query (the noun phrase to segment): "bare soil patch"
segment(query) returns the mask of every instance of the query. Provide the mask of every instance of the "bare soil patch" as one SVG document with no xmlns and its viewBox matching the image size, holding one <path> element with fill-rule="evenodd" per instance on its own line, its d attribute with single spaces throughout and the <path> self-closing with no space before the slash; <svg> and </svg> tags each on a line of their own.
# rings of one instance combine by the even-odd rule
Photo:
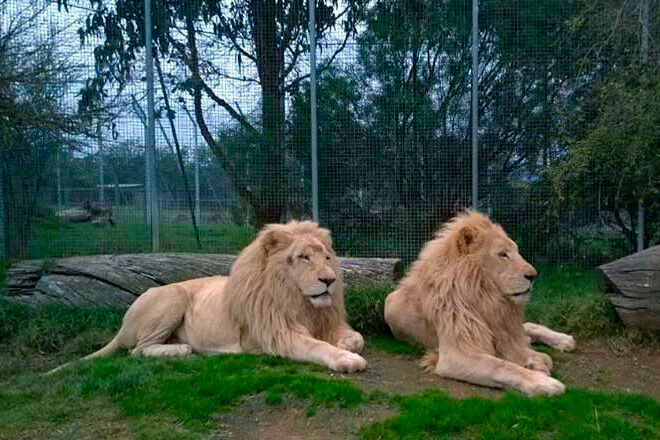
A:
<svg viewBox="0 0 660 440">
<path fill-rule="evenodd" d="M 263 395 L 258 395 L 249 397 L 226 413 L 221 414 L 218 418 L 220 427 L 215 438 L 226 440 L 233 439 L 255 440 L 268 439 L 284 439 L 291 440 L 324 439 L 335 440 L 351 438 L 357 438 L 357 432 L 361 427 L 395 415 L 397 411 L 385 405 L 361 405 L 355 408 L 329 408 L 321 407 L 315 408 L 314 415 L 307 415 L 309 403 L 295 399 L 286 399 L 280 404 L 273 406 L 267 404 Z"/>
</svg>

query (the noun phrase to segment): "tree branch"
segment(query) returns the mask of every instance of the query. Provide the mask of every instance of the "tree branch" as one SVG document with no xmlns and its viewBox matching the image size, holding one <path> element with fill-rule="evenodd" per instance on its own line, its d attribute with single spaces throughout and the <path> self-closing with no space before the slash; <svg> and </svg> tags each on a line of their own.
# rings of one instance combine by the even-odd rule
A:
<svg viewBox="0 0 660 440">
<path fill-rule="evenodd" d="M 203 115 L 202 104 L 202 90 L 205 84 L 201 79 L 199 69 L 199 65 L 193 20 L 190 14 L 186 14 L 185 19 L 186 23 L 188 47 L 190 48 L 189 66 L 192 76 L 192 82 L 195 118 L 202 135 L 214 154 L 219 160 L 223 168 L 227 173 L 231 179 L 239 195 L 254 207 L 258 206 L 252 192 L 243 185 L 240 185 L 238 173 L 234 164 L 223 149 L 222 150 L 209 130 Z"/>
<path fill-rule="evenodd" d="M 181 152 L 180 145 L 174 123 L 174 114 L 169 102 L 168 94 L 166 88 L 159 58 L 156 52 L 156 56 L 154 57 L 155 65 L 163 95 L 167 114 L 173 139 L 175 146 L 178 163 L 184 184 L 190 214 L 198 248 L 201 248 L 201 245 L 198 226 L 188 180 Z"/>
</svg>

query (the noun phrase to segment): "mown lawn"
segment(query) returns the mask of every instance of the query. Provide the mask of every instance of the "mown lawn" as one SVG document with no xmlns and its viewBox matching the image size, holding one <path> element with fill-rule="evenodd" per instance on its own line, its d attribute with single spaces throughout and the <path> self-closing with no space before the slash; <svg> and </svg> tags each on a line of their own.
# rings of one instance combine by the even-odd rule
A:
<svg viewBox="0 0 660 440">
<path fill-rule="evenodd" d="M 478 398 L 452 399 L 440 389 L 429 389 L 410 395 L 398 395 L 385 388 L 367 391 L 345 376 L 329 374 L 322 368 L 264 356 L 241 355 L 203 358 L 195 357 L 186 360 L 134 359 L 119 355 L 112 358 L 81 364 L 48 378 L 36 374 L 90 352 L 106 343 L 119 326 L 123 310 L 82 310 L 55 306 L 32 309 L 0 301 L 0 439 L 32 438 L 214 438 L 218 433 L 221 417 L 250 395 L 275 408 L 292 398 L 303 401 L 307 408 L 302 417 L 313 419 L 321 408 L 330 407 L 346 415 L 369 405 L 388 408 L 389 414 L 357 426 L 347 436 L 369 439 L 409 438 L 508 439 L 660 439 L 660 404 L 647 396 L 604 393 L 600 390 L 572 388 L 561 397 L 530 399 L 515 393 L 504 393 L 497 399 Z M 578 341 L 599 338 L 641 345 L 655 344 L 653 337 L 635 334 L 621 328 L 599 289 L 594 274 L 581 268 L 542 268 L 528 315 L 532 319 L 575 334 Z M 383 284 L 347 294 L 347 307 L 352 325 L 367 335 L 369 348 L 393 356 L 418 356 L 419 350 L 394 341 L 382 320 L 383 299 L 393 286 Z M 332 426 L 334 420 L 320 420 L 317 424 Z"/>
<path fill-rule="evenodd" d="M 128 221 L 118 221 L 116 226 L 99 226 L 86 223 L 72 224 L 63 223 L 52 217 L 36 219 L 31 226 L 31 234 L 29 244 L 30 258 L 53 258 L 84 255 L 151 252 L 151 231 L 148 225 Z M 165 252 L 196 252 L 219 253 L 237 253 L 253 240 L 256 233 L 253 227 L 228 224 L 211 224 L 199 226 L 201 247 L 197 247 L 193 227 L 185 223 L 175 224 L 160 224 L 159 229 L 160 251 Z"/>
</svg>

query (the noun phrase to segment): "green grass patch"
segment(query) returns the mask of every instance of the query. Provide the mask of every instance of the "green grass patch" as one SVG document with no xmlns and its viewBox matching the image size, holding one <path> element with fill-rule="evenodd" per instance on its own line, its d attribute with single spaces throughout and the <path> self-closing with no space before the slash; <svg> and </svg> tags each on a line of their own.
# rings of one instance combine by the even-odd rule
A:
<svg viewBox="0 0 660 440">
<path fill-rule="evenodd" d="M 572 266 L 551 266 L 540 268 L 540 276 L 535 283 L 531 301 L 526 310 L 526 316 L 527 320 L 540 323 L 561 331 L 570 333 L 583 337 L 590 337 L 612 335 L 622 330 L 614 309 L 607 299 L 598 283 L 598 274 L 594 271 Z"/>
<path fill-rule="evenodd" d="M 184 436 L 207 433 L 215 427 L 213 417 L 245 396 L 263 393 L 267 402 L 276 406 L 288 395 L 308 401 L 311 407 L 326 406 L 352 407 L 364 402 L 364 393 L 346 380 L 321 378 L 302 365 L 274 357 L 249 355 L 233 355 L 213 357 L 195 357 L 185 360 L 159 359 L 139 359 L 119 357 L 80 364 L 53 377 L 25 376 L 16 379 L 10 388 L 0 392 L 0 438 L 8 437 L 6 430 L 17 432 L 28 430 L 35 424 L 60 424 L 77 415 L 66 410 L 54 412 L 48 408 L 77 408 L 83 400 L 102 398 L 117 406 L 134 429 L 151 431 L 159 427 L 151 424 L 150 420 L 178 427 Z"/>
<path fill-rule="evenodd" d="M 395 290 L 396 286 L 393 282 L 379 282 L 357 288 L 351 289 L 346 293 L 345 304 L 350 325 L 357 331 L 363 334 L 368 335 L 388 334 L 390 332 L 389 328 L 384 320 L 384 302 L 388 294 Z"/>
<path fill-rule="evenodd" d="M 413 396 L 396 398 L 401 408 L 400 415 L 364 428 L 360 432 L 364 439 L 417 439 L 422 438 L 465 439 L 486 439 L 490 440 L 505 439 L 645 439 L 660 438 L 660 404 L 644 396 L 596 393 L 576 390 L 572 390 L 559 397 L 530 399 L 519 395 L 508 394 L 498 400 L 474 398 L 462 400 L 453 399 L 438 391 L 429 391 Z"/>
<path fill-rule="evenodd" d="M 118 222 L 115 227 L 94 225 L 85 223 L 75 224 L 66 224 L 54 219 L 37 219 L 31 226 L 31 234 L 29 244 L 29 251 L 32 258 L 56 258 L 70 256 L 151 252 L 151 232 L 149 226 L 144 224 Z M 254 239 L 256 232 L 253 228 L 246 226 L 219 224 L 201 225 L 199 229 L 202 248 L 197 247 L 193 227 L 187 224 L 161 224 L 159 230 L 160 246 L 161 252 L 185 252 L 238 253 Z"/>
<path fill-rule="evenodd" d="M 390 334 L 386 334 L 384 335 L 376 335 L 368 337 L 366 341 L 366 345 L 375 349 L 397 355 L 416 356 L 421 356 L 425 351 L 420 347 L 412 346 L 396 339 Z"/>
</svg>

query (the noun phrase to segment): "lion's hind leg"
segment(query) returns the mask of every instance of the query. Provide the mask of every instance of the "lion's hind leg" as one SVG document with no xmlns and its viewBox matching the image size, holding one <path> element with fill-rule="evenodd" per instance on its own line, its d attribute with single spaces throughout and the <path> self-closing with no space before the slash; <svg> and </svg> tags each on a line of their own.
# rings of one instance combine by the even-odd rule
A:
<svg viewBox="0 0 660 440">
<path fill-rule="evenodd" d="M 154 344 L 142 348 L 137 352 L 138 348 L 134 349 L 132 354 L 150 357 L 184 357 L 189 355 L 193 352 L 191 346 L 187 344 Z"/>
<path fill-rule="evenodd" d="M 525 333 L 531 340 L 531 342 L 539 342 L 561 351 L 573 351 L 575 348 L 575 342 L 573 336 L 566 334 L 554 331 L 542 325 L 529 322 L 523 324 Z"/>
<path fill-rule="evenodd" d="M 182 341 L 175 341 L 178 343 L 168 343 L 174 333 L 182 323 L 189 306 L 189 298 L 186 292 L 182 287 L 169 285 L 148 291 L 140 298 L 141 302 L 133 311 L 132 315 L 127 314 L 125 325 L 130 332 L 133 341 L 131 355 L 136 356 L 140 355 L 153 357 L 174 356 L 184 356 L 192 353 L 191 346 Z"/>
<path fill-rule="evenodd" d="M 405 295 L 403 291 L 398 290 L 389 294 L 385 301 L 384 312 L 384 317 L 394 336 L 398 339 L 406 342 L 410 344 L 420 346 L 431 349 L 437 347 L 437 338 L 435 330 L 429 327 L 414 305 Z"/>
</svg>

